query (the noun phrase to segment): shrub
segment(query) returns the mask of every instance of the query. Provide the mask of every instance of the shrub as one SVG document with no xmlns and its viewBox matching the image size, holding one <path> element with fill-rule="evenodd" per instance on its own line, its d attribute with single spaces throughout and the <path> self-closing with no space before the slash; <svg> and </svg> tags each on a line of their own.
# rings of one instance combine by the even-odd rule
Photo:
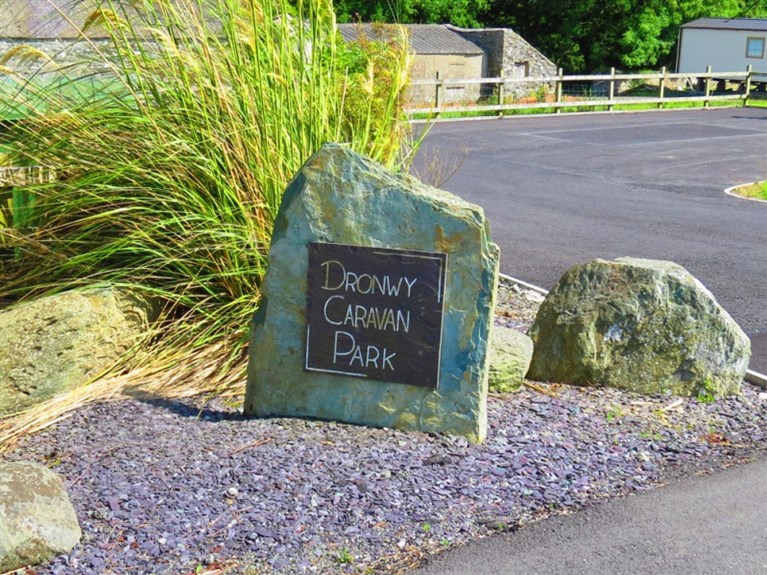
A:
<svg viewBox="0 0 767 575">
<path fill-rule="evenodd" d="M 76 66 L 54 71 L 55 81 L 46 81 L 45 74 L 12 74 L 13 89 L 4 91 L 5 114 L 24 118 L 11 129 L 11 161 L 16 164 L 53 166 L 57 181 L 30 187 L 27 216 L 15 218 L 12 232 L 15 258 L 0 271 L 0 298 L 23 299 L 100 282 L 144 289 L 165 301 L 164 318 L 150 345 L 130 356 L 122 369 L 133 370 L 123 381 L 150 385 L 166 394 L 238 389 L 243 380 L 249 319 L 257 306 L 272 226 L 285 187 L 302 163 L 326 141 L 342 142 L 396 170 L 405 167 L 413 150 L 402 115 L 401 96 L 407 77 L 407 43 L 404 33 L 392 34 L 386 41 L 346 47 L 336 32 L 331 0 L 229 0 L 119 3 L 105 0 L 83 25 L 84 34 L 99 26 L 109 34 L 111 49 L 92 48 L 102 59 L 104 73 Z M 98 90 L 81 89 L 98 82 Z"/>
</svg>

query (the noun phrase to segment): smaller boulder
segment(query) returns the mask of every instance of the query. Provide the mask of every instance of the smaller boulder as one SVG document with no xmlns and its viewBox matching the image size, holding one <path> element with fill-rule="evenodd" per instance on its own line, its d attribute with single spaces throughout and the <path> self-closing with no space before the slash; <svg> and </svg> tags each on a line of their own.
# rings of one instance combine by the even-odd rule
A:
<svg viewBox="0 0 767 575">
<path fill-rule="evenodd" d="M 497 326 L 492 333 L 489 352 L 489 364 L 488 379 L 490 391 L 502 393 L 517 392 L 521 387 L 530 365 L 533 354 L 533 342 L 531 338 L 516 330 Z"/>
<path fill-rule="evenodd" d="M 14 462 L 0 464 L 0 572 L 4 573 L 30 565 L 37 565 L 48 561 L 57 555 L 71 551 L 81 538 L 81 531 L 72 505 L 58 475 L 44 466 L 33 462 Z"/>
<path fill-rule="evenodd" d="M 747 368 L 750 356 L 750 341 L 740 328 L 703 285 L 682 267 L 672 262 L 626 258 L 613 261 L 598 260 L 575 266 L 568 270 L 543 302 L 530 331 L 535 347 L 529 378 L 583 385 L 600 385 L 649 394 L 660 393 L 687 396 L 720 396 L 738 392 Z"/>
<path fill-rule="evenodd" d="M 0 311 L 0 414 L 13 413 L 27 408 L 88 382 L 113 365 L 144 336 L 157 314 L 155 303 L 131 291 L 107 287 L 82 291 L 72 291 L 21 303 Z"/>
</svg>

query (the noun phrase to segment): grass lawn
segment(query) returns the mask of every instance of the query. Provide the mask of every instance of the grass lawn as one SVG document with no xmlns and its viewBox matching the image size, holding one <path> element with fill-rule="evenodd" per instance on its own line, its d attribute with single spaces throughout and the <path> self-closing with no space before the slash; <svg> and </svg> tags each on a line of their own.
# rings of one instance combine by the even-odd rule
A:
<svg viewBox="0 0 767 575">
<path fill-rule="evenodd" d="M 757 182 L 746 186 L 742 186 L 732 190 L 734 194 L 745 198 L 761 200 L 767 201 L 767 180 L 762 182 Z"/>
<path fill-rule="evenodd" d="M 73 78 L 62 76 L 52 79 L 33 78 L 24 83 L 0 78 L 0 120 L 13 120 L 25 117 L 33 110 L 40 112 L 50 109 L 61 109 L 63 102 L 71 102 L 74 106 L 78 103 L 95 101 L 106 96 L 116 88 L 121 86 L 115 77 L 105 73 Z"/>
<path fill-rule="evenodd" d="M 476 117 L 496 117 L 501 114 L 496 110 L 490 111 L 451 111 L 447 108 L 436 116 L 440 119 L 454 119 Z M 572 106 L 562 106 L 561 113 L 605 112 L 609 111 L 608 105 L 584 106 L 573 102 Z M 556 107 L 549 107 L 545 108 L 523 109 L 511 109 L 503 111 L 503 116 L 550 114 L 556 113 Z M 646 111 L 659 109 L 657 104 L 617 104 L 613 105 L 613 111 Z M 686 109 L 703 108 L 703 102 L 668 102 L 663 104 L 661 109 Z M 744 105 L 739 101 L 713 101 L 709 103 L 709 107 L 738 107 Z M 435 114 L 411 114 L 410 120 L 429 120 L 435 118 Z M 763 106 L 767 106 L 767 102 L 759 102 Z M 751 105 L 751 99 L 748 104 Z"/>
</svg>

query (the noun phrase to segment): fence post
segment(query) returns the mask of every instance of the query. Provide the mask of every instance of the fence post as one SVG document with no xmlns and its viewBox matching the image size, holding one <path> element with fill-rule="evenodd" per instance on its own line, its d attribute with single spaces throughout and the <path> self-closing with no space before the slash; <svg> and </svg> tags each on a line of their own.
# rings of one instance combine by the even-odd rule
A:
<svg viewBox="0 0 767 575">
<path fill-rule="evenodd" d="M 555 98 L 556 108 L 555 113 L 561 113 L 562 92 L 563 86 L 563 69 L 559 67 L 555 91 Z"/>
<path fill-rule="evenodd" d="M 750 96 L 751 88 L 752 69 L 752 65 L 750 63 L 747 67 L 747 75 L 745 85 L 745 94 L 743 104 L 745 107 L 748 103 L 748 100 Z"/>
<path fill-rule="evenodd" d="M 611 67 L 610 71 L 611 77 L 609 84 L 608 111 L 613 111 L 613 104 L 615 92 L 615 78 L 614 80 L 615 72 L 615 67 Z"/>
<path fill-rule="evenodd" d="M 504 105 L 504 99 L 505 95 L 504 94 L 505 83 L 502 79 L 499 83 L 498 90 L 498 101 L 499 105 Z M 499 112 L 499 117 L 504 117 L 504 110 L 500 109 Z"/>
<path fill-rule="evenodd" d="M 438 70 L 436 73 L 435 97 L 435 108 L 438 114 L 440 109 L 441 101 L 441 86 L 440 73 Z"/>
<path fill-rule="evenodd" d="M 705 79 L 705 91 L 704 108 L 708 108 L 710 103 L 708 98 L 710 97 L 711 89 L 711 76 L 712 68 L 710 65 L 706 67 L 706 73 L 707 75 Z"/>
<path fill-rule="evenodd" d="M 665 85 L 667 69 L 666 66 L 663 66 L 660 71 L 659 88 L 658 95 L 659 99 L 663 100 L 665 96 Z M 663 107 L 663 101 L 659 101 L 657 106 L 659 109 Z"/>
</svg>

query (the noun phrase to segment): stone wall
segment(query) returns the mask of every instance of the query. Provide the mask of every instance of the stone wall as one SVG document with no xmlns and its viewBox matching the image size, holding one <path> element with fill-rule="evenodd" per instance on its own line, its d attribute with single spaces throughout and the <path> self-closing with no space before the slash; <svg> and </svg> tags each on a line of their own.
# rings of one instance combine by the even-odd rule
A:
<svg viewBox="0 0 767 575">
<path fill-rule="evenodd" d="M 88 73 L 102 72 L 107 69 L 103 55 L 115 55 L 111 40 L 99 39 L 88 41 L 69 39 L 24 39 L 0 38 L 0 59 L 12 49 L 19 46 L 26 46 L 46 56 L 36 58 L 24 56 L 22 51 L 8 60 L 5 65 L 16 72 L 25 74 L 38 73 L 52 73 L 78 64 L 78 70 L 72 74 L 78 76 Z"/>
<path fill-rule="evenodd" d="M 13 39 L 26 41 L 27 39 L 44 40 L 75 39 L 80 37 L 84 27 L 99 6 L 101 0 L 0 0 L 0 39 Z M 150 22 L 162 12 L 139 12 L 140 3 L 129 0 L 112 0 L 109 4 L 120 19 L 130 22 L 133 32 L 147 31 L 145 14 L 151 15 Z M 97 22 L 91 22 L 85 31 L 89 38 L 105 38 L 109 35 L 106 28 Z M 163 0 L 163 4 L 175 4 L 177 12 L 182 15 L 189 9 L 190 3 L 183 0 Z M 220 28 L 218 20 L 213 13 L 206 12 L 206 20 L 213 31 Z M 190 13 L 190 23 L 197 19 Z"/>
<path fill-rule="evenodd" d="M 450 29 L 477 45 L 487 53 L 487 77 L 502 77 L 504 54 L 504 29 L 465 29 L 450 27 Z"/>
<path fill-rule="evenodd" d="M 4 64 L 12 70 L 26 74 L 52 72 L 78 64 L 78 68 L 72 75 L 81 75 L 105 70 L 104 56 L 113 57 L 114 51 L 105 29 L 97 25 L 90 26 L 87 31 L 88 41 L 81 40 L 80 30 L 97 7 L 96 0 L 0 0 L 0 61 L 11 49 L 23 45 L 45 56 L 31 57 L 28 50 L 21 51 Z M 130 7 L 124 13 L 135 23 L 141 21 Z"/>
<path fill-rule="evenodd" d="M 510 29 L 487 29 L 475 30 L 450 27 L 457 33 L 481 47 L 488 55 L 488 64 L 487 73 L 489 77 L 501 77 L 505 78 L 520 77 L 556 77 L 558 67 L 519 35 Z M 521 97 L 531 94 L 540 86 L 540 82 L 515 82 L 504 84 L 505 94 Z"/>
<path fill-rule="evenodd" d="M 78 28 L 84 24 L 88 16 L 95 10 L 97 5 L 94 0 L 0 0 L 0 38 L 8 38 L 25 39 L 29 38 L 46 39 L 77 38 L 79 34 Z M 91 36 L 105 36 L 104 31 L 94 28 L 89 31 Z"/>
<path fill-rule="evenodd" d="M 411 72 L 411 79 L 435 80 L 438 72 L 440 80 L 455 79 L 480 78 L 487 76 L 486 54 L 455 55 L 451 54 L 414 54 Z M 481 88 L 479 84 L 469 84 L 465 85 L 450 85 L 442 89 L 440 96 L 441 103 L 458 104 L 475 102 L 480 98 Z M 406 96 L 409 102 L 413 103 L 431 105 L 435 105 L 435 85 L 412 85 L 408 87 Z"/>
</svg>

